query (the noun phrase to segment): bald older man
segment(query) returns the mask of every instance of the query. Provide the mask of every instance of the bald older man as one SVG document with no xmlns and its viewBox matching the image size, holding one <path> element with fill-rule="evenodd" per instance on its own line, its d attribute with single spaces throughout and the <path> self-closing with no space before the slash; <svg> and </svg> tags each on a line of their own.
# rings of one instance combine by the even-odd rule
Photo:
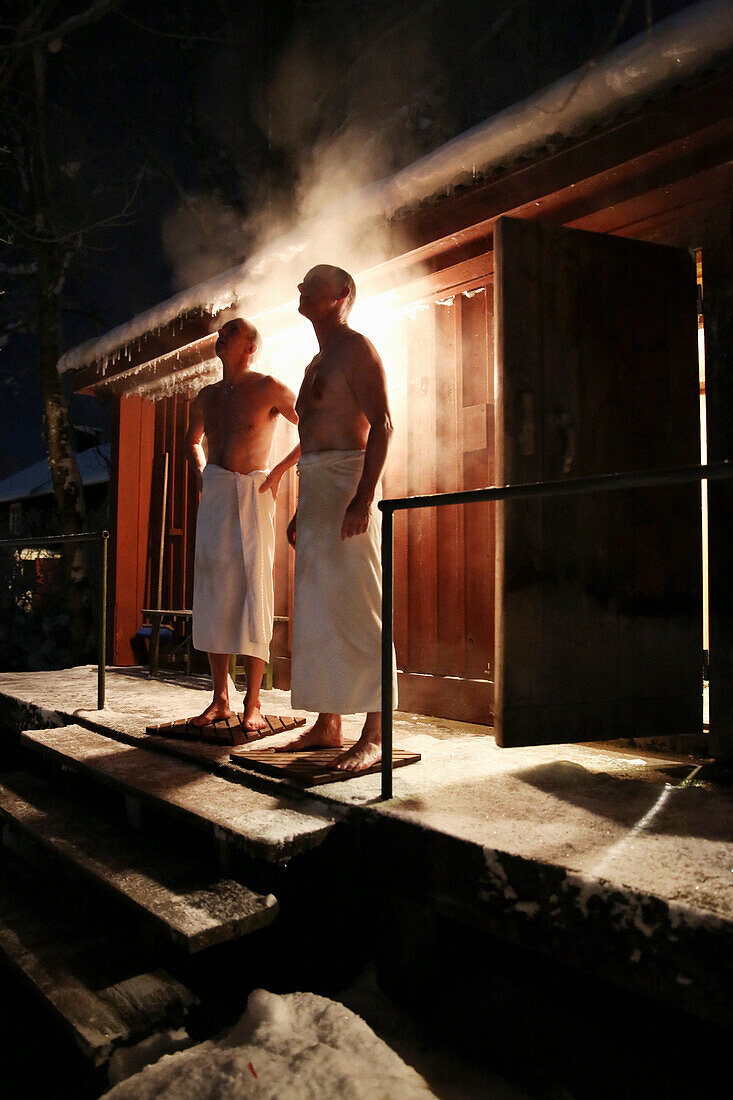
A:
<svg viewBox="0 0 733 1100">
<path fill-rule="evenodd" d="M 270 474 L 275 486 L 287 466 L 299 459 L 299 502 L 287 535 L 296 552 L 292 653 L 292 706 L 318 712 L 316 724 L 278 751 L 343 746 L 342 714 L 365 713 L 365 722 L 358 742 L 337 756 L 332 766 L 337 770 L 364 771 L 381 760 L 381 519 L 375 503 L 381 496 L 379 485 L 392 432 L 385 371 L 378 353 L 367 338 L 350 328 L 348 320 L 356 292 L 353 278 L 341 268 L 321 264 L 309 271 L 299 286 L 299 312 L 313 324 L 320 350 L 307 367 L 296 404 L 300 443 Z"/>
<path fill-rule="evenodd" d="M 213 702 L 190 722 L 201 727 L 232 715 L 228 689 L 228 667 L 231 654 L 243 654 L 247 684 L 242 725 L 252 731 L 266 728 L 260 705 L 260 689 L 273 628 L 274 483 L 265 494 L 258 492 L 268 479 L 268 461 L 279 415 L 296 424 L 295 393 L 276 379 L 251 368 L 262 344 L 256 327 L 241 317 L 222 325 L 215 347 L 223 366 L 223 380 L 203 388 L 192 404 L 186 442 L 188 460 L 194 467 L 202 494 L 198 515 L 194 567 L 193 646 L 208 653 L 213 683 Z"/>
</svg>

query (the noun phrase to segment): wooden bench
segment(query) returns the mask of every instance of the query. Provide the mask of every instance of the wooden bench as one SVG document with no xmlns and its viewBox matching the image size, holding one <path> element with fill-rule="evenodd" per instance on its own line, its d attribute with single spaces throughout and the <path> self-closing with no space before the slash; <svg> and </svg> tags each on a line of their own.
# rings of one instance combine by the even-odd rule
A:
<svg viewBox="0 0 733 1100">
<path fill-rule="evenodd" d="M 183 621 L 183 639 L 175 649 L 183 651 L 186 675 L 191 672 L 192 632 L 192 610 L 168 610 L 142 609 L 143 620 L 149 620 L 150 624 L 149 660 L 150 676 L 156 678 L 158 672 L 160 636 L 163 629 L 169 629 L 173 637 L 176 622 Z M 138 636 L 147 633 L 147 628 L 143 627 Z M 168 626 L 168 621 L 174 625 Z"/>
<path fill-rule="evenodd" d="M 229 673 L 236 687 L 236 676 L 241 673 L 244 674 L 244 666 L 239 663 L 240 654 L 235 654 L 230 658 Z M 273 670 L 272 659 L 266 661 L 261 688 L 268 690 L 273 687 Z M 289 623 L 289 616 L 274 615 L 274 623 Z"/>
<path fill-rule="evenodd" d="M 191 668 L 192 636 L 192 610 L 168 610 L 142 609 L 143 620 L 149 620 L 151 626 L 138 631 L 138 637 L 150 630 L 149 657 L 150 674 L 152 678 L 157 677 L 159 661 L 159 649 L 161 630 L 168 629 L 173 635 L 175 622 L 184 621 L 184 637 L 176 648 L 183 651 L 186 675 L 190 674 Z M 273 671 L 272 660 L 267 660 L 263 676 L 262 687 L 267 690 L 273 687 Z M 236 685 L 236 675 L 244 672 L 244 667 L 238 662 L 239 654 L 235 654 L 230 657 L 229 673 Z M 289 623 L 289 616 L 274 615 L 274 623 Z M 167 626 L 169 620 L 174 626 Z"/>
</svg>

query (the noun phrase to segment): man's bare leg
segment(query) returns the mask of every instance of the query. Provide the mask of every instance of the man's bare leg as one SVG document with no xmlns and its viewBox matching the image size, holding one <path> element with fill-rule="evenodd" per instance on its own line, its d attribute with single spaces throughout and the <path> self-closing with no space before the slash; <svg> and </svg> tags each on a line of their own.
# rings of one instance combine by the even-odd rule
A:
<svg viewBox="0 0 733 1100">
<path fill-rule="evenodd" d="M 228 687 L 228 670 L 230 654 L 210 653 L 208 655 L 211 671 L 214 691 L 212 703 L 198 716 L 190 720 L 191 724 L 197 726 L 205 726 L 217 720 L 231 717 L 231 712 Z"/>
<path fill-rule="evenodd" d="M 366 720 L 360 738 L 353 746 L 337 757 L 330 765 L 331 769 L 357 772 L 367 769 L 381 761 L 381 712 L 371 712 L 366 715 Z"/>
<path fill-rule="evenodd" d="M 265 660 L 249 655 L 243 655 L 243 660 L 247 684 L 247 690 L 244 701 L 244 710 L 242 724 L 246 730 L 254 731 L 268 728 L 267 723 L 264 719 L 261 712 L 260 691 L 265 665 Z"/>
<path fill-rule="evenodd" d="M 341 747 L 343 743 L 343 737 L 341 725 L 341 716 L 329 713 L 321 713 L 312 727 L 286 743 L 275 747 L 275 751 L 283 752 L 288 751 L 297 751 L 305 749 L 321 747 Z"/>
</svg>

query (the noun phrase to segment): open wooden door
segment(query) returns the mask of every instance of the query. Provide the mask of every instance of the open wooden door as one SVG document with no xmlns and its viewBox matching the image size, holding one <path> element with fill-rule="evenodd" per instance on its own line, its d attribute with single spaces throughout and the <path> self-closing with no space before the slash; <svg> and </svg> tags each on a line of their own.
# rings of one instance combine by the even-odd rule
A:
<svg viewBox="0 0 733 1100">
<path fill-rule="evenodd" d="M 702 724 L 701 500 L 697 485 L 506 503 L 497 507 L 495 731 L 499 745 L 512 746 L 695 732 Z M 503 217 L 495 233 L 496 370 L 496 483 L 511 484 L 698 463 L 700 458 L 695 264 L 688 252 L 656 245 Z"/>
</svg>

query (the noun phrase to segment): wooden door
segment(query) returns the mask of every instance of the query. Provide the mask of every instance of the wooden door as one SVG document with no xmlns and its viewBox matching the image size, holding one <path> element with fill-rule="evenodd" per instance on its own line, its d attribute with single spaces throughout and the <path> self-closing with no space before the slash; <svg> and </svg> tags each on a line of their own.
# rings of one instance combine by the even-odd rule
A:
<svg viewBox="0 0 733 1100">
<path fill-rule="evenodd" d="M 505 503 L 497 508 L 495 729 L 499 744 L 510 746 L 692 732 L 702 728 L 701 504 L 697 485 Z M 530 482 L 697 463 L 700 459 L 695 268 L 693 257 L 683 250 L 503 217 L 495 234 L 496 348 L 496 483 Z"/>
<path fill-rule="evenodd" d="M 492 719 L 493 687 L 492 677 L 494 608 L 493 578 L 493 505 L 486 504 L 429 508 L 395 514 L 394 636 L 397 659 L 400 710 L 489 724 Z M 493 478 L 493 300 L 491 283 L 418 304 L 395 320 L 386 358 L 395 431 L 384 479 L 384 496 L 418 495 L 488 486 Z"/>
</svg>

